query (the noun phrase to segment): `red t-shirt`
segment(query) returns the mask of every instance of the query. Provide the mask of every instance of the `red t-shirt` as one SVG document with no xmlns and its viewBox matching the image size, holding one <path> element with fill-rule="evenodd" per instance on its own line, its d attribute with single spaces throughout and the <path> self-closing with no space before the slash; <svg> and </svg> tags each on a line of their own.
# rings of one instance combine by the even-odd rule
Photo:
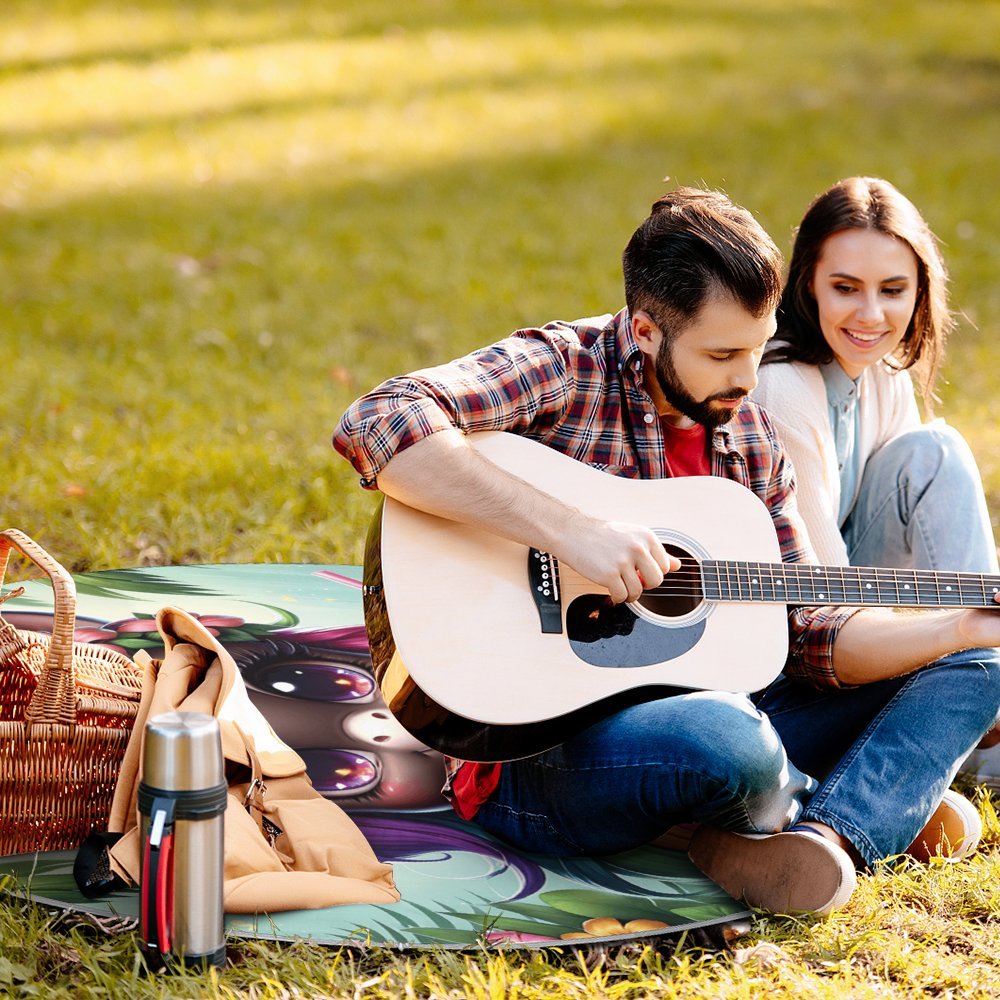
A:
<svg viewBox="0 0 1000 1000">
<path fill-rule="evenodd" d="M 467 762 L 459 770 L 451 783 L 451 803 L 458 816 L 464 820 L 471 820 L 497 787 L 501 776 L 502 763 L 479 763 Z"/>
<path fill-rule="evenodd" d="M 665 440 L 665 460 L 671 479 L 689 476 L 710 476 L 709 439 L 705 425 L 697 424 L 690 427 L 676 427 L 661 418 L 660 422 Z"/>
<path fill-rule="evenodd" d="M 710 475 L 709 440 L 707 429 L 699 423 L 691 427 L 679 428 L 660 420 L 665 440 L 665 460 L 670 477 L 699 476 Z M 451 799 L 453 808 L 462 819 L 471 820 L 480 808 L 492 794 L 500 781 L 502 763 L 466 763 L 457 773 L 451 787 Z"/>
</svg>

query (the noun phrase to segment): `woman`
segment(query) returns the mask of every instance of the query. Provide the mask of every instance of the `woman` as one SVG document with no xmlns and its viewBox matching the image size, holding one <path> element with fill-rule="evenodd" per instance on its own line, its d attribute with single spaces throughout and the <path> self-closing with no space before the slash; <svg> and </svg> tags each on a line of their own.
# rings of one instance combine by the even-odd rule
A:
<svg viewBox="0 0 1000 1000">
<path fill-rule="evenodd" d="M 978 470 L 965 440 L 942 421 L 921 424 L 911 371 L 928 411 L 946 339 L 954 323 L 947 305 L 947 274 L 935 237 L 914 205 L 886 180 L 853 176 L 836 184 L 813 201 L 799 226 L 778 315 L 777 335 L 761 366 L 755 397 L 769 412 L 796 468 L 799 506 L 820 562 L 997 574 L 997 554 Z M 970 759 L 966 766 L 990 777 L 990 762 Z"/>
</svg>

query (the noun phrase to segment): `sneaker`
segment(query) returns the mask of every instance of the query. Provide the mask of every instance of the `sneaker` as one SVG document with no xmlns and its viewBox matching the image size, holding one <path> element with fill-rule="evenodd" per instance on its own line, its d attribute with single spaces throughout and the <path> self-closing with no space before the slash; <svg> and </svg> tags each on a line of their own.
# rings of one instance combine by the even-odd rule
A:
<svg viewBox="0 0 1000 1000">
<path fill-rule="evenodd" d="M 918 860 L 926 862 L 932 857 L 942 858 L 951 861 L 958 861 L 971 855 L 977 848 L 982 835 L 982 823 L 978 812 L 971 802 L 950 788 L 945 793 L 938 807 L 906 853 Z"/>
<path fill-rule="evenodd" d="M 737 899 L 775 913 L 807 913 L 826 914 L 848 903 L 857 883 L 856 868 L 845 850 L 818 834 L 792 831 L 769 835 L 744 835 L 702 826 L 693 836 L 689 852 L 692 862 L 706 875 Z"/>
</svg>

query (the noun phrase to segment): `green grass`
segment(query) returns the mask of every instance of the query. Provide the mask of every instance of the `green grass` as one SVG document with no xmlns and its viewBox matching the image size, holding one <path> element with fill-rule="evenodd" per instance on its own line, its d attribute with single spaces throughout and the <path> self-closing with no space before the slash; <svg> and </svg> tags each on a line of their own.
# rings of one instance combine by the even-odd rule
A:
<svg viewBox="0 0 1000 1000">
<path fill-rule="evenodd" d="M 227 969 L 209 974 L 146 977 L 140 972 L 134 935 L 103 936 L 83 926 L 67 928 L 36 907 L 8 901 L 0 910 L 0 995 L 96 1000 L 107 996 L 264 998 L 325 997 L 379 999 L 423 997 L 493 1000 L 577 997 L 637 1000 L 648 998 L 815 998 L 956 997 L 991 1000 L 1000 994 L 1000 920 L 1000 830 L 992 798 L 979 798 L 986 826 L 986 847 L 969 862 L 928 867 L 913 862 L 866 877 L 848 907 L 827 919 L 758 916 L 750 932 L 726 952 L 700 949 L 682 940 L 659 951 L 633 946 L 607 950 L 455 954 L 441 951 L 408 957 L 383 951 L 356 953 L 298 943 L 284 947 L 249 941 L 232 941 Z"/>
<path fill-rule="evenodd" d="M 941 411 L 967 435 L 980 461 L 993 511 L 1000 511 L 1000 424 L 995 417 L 1000 259 L 999 4 L 994 0 L 870 4 L 864 0 L 578 0 L 297 2 L 6 0 L 0 20 L 0 329 L 7 362 L 0 414 L 6 442 L 0 492 L 2 521 L 26 529 L 73 570 L 155 563 L 239 561 L 358 561 L 371 502 L 327 440 L 349 400 L 386 375 L 453 357 L 522 325 L 613 310 L 621 304 L 619 250 L 664 183 L 720 186 L 755 211 L 784 247 L 809 198 L 842 175 L 871 172 L 891 178 L 921 207 L 944 243 L 963 320 L 949 352 Z M 673 957 L 624 955 L 591 975 L 572 960 L 347 958 L 312 949 L 239 946 L 216 991 L 224 996 L 354 995 L 353 975 L 367 996 L 756 996 L 997 995 L 996 832 L 988 850 L 971 864 L 872 877 L 845 913 L 825 923 L 759 919 L 754 936 L 781 949 L 769 959 L 681 952 Z M 53 932 L 34 909 L 4 908 L 0 991 L 30 996 L 32 981 L 48 996 L 160 995 L 158 985 L 135 978 L 132 944 Z"/>
<path fill-rule="evenodd" d="M 994 501 L 1000 500 L 990 354 L 1000 297 L 995 277 L 1000 211 L 990 194 L 997 174 L 998 3 L 901 4 L 624 2 L 576 3 L 342 3 L 62 4 L 6 3 L 0 47 L 0 304 L 8 365 L 0 412 L 8 441 L 1 497 L 4 519 L 33 533 L 73 568 L 100 568 L 141 562 L 359 560 L 359 529 L 371 505 L 327 443 L 332 426 L 349 399 L 388 374 L 452 357 L 525 324 L 614 310 L 620 305 L 619 250 L 669 175 L 674 181 L 719 186 L 755 210 L 783 245 L 809 197 L 841 175 L 866 171 L 890 176 L 922 206 L 949 249 L 957 305 L 970 317 L 955 338 L 944 393 L 948 416 L 974 441 Z"/>
</svg>

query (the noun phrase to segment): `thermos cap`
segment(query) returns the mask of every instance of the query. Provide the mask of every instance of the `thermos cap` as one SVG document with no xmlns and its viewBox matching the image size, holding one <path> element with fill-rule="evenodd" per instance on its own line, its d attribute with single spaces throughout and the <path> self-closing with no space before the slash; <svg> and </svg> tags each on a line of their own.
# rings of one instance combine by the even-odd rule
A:
<svg viewBox="0 0 1000 1000">
<path fill-rule="evenodd" d="M 185 791 L 212 788 L 224 782 L 224 768 L 219 727 L 216 718 L 205 713 L 178 711 L 172 711 L 149 718 L 145 728 L 142 781 L 145 785 L 164 790 Z"/>
</svg>

